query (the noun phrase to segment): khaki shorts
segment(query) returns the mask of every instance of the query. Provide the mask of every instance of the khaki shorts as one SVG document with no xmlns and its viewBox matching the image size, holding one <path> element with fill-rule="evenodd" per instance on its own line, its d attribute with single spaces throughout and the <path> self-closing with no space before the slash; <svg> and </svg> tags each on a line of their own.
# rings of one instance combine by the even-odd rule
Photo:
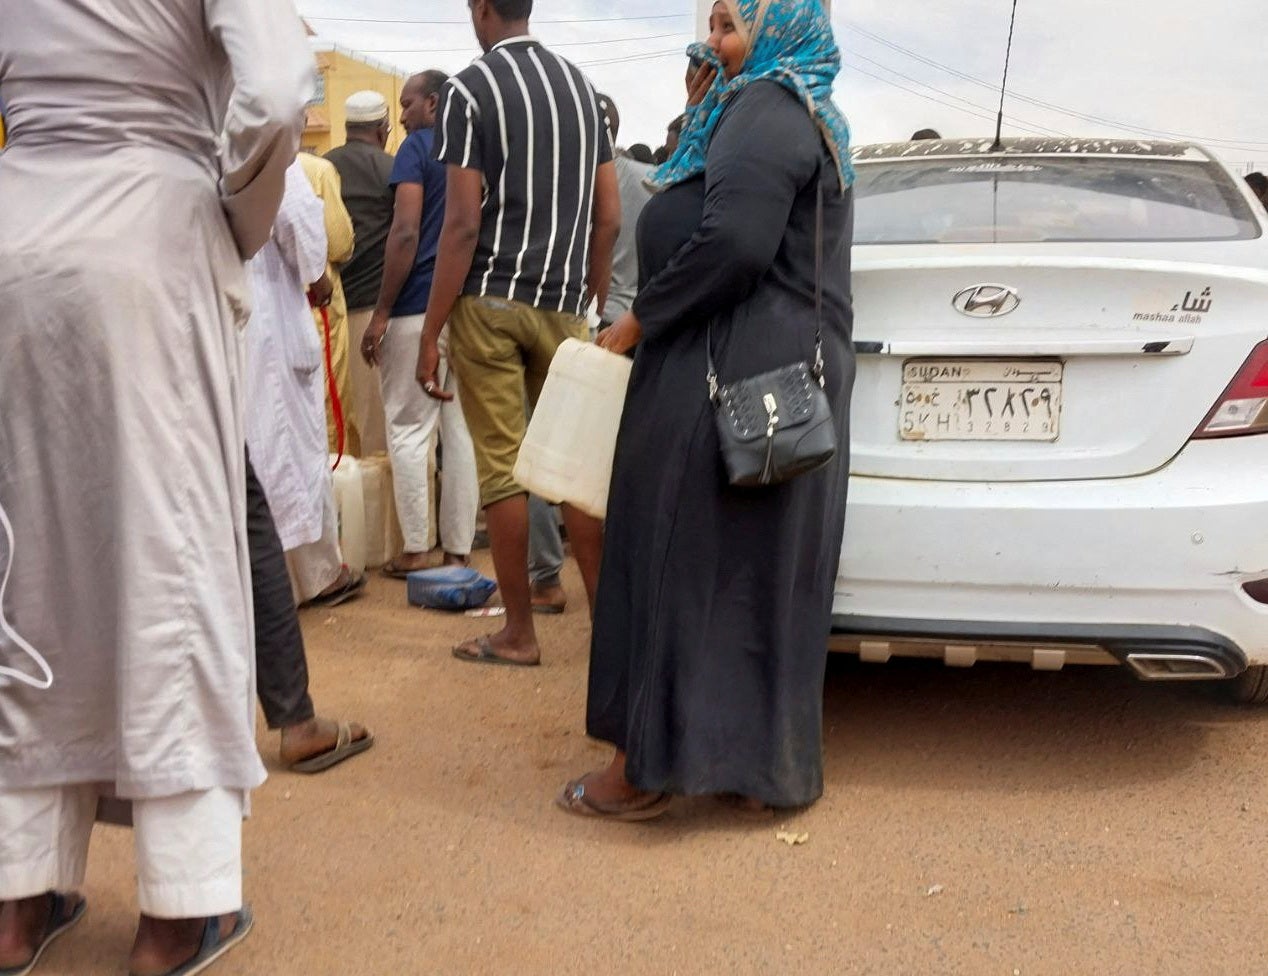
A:
<svg viewBox="0 0 1268 976">
<path fill-rule="evenodd" d="M 526 492 L 515 481 L 512 473 L 527 426 L 526 398 L 530 408 L 535 407 L 557 349 L 568 337 L 584 341 L 589 333 L 584 319 L 574 315 L 539 309 L 506 299 L 463 296 L 456 305 L 449 323 L 449 358 L 460 387 L 463 412 L 474 444 L 482 507 Z"/>
</svg>

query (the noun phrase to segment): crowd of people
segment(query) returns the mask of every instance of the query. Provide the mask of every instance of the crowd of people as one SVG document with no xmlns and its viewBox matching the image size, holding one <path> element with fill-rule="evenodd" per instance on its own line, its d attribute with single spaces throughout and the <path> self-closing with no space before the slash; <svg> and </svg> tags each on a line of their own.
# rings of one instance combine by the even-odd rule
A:
<svg viewBox="0 0 1268 976">
<path fill-rule="evenodd" d="M 621 124 L 615 101 L 529 32 L 532 0 L 470 0 L 472 25 L 483 56 L 452 78 L 433 70 L 412 77 L 400 93 L 405 142 L 389 156 L 389 106 L 373 91 L 347 100 L 347 142 L 323 158 L 296 153 L 314 65 L 290 0 L 64 0 L 22 8 L 0 35 L 0 80 L 10 139 L 0 163 L 0 573 L 0 974 L 27 973 L 87 909 L 81 890 L 93 821 L 131 823 L 136 835 L 140 920 L 128 967 L 135 976 L 183 976 L 204 970 L 252 929 L 242 894 L 241 821 L 265 773 L 253 737 L 256 696 L 291 770 L 317 773 L 373 747 L 367 727 L 317 716 L 310 694 L 298 606 L 337 606 L 367 585 L 343 560 L 330 456 L 388 449 L 404 546 L 384 568 L 394 578 L 431 566 L 431 459 L 439 443 L 441 563 L 467 565 L 482 510 L 505 611 L 504 626 L 452 649 L 462 663 L 534 668 L 543 661 L 533 613 L 563 612 L 561 519 L 594 617 L 586 731 L 615 748 L 610 764 L 565 784 L 556 802 L 570 814 L 626 822 L 658 817 L 677 795 L 721 795 L 761 809 L 806 806 L 822 794 L 822 686 L 832 594 L 844 523 L 853 360 L 849 276 L 852 175 L 847 124 L 831 98 L 840 59 L 821 0 L 716 0 L 708 43 L 691 46 L 684 107 L 659 158 L 615 150 Z M 512 470 L 556 350 L 569 338 L 634 357 L 606 520 L 527 496 Z M 820 387 L 838 446 L 815 470 L 753 488 L 729 481 L 720 459 L 717 387 L 801 362 Z M 44 682 L 22 674 L 22 650 L 52 673 Z"/>
</svg>

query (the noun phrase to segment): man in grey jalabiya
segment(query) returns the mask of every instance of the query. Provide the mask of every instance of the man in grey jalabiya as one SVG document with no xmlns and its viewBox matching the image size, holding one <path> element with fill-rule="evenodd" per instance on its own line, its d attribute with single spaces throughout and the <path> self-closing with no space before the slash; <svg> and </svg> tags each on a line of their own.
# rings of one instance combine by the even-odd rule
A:
<svg viewBox="0 0 1268 976">
<path fill-rule="evenodd" d="M 387 452 L 386 421 L 378 377 L 356 352 L 375 309 L 384 272 L 386 243 L 394 213 L 394 192 L 390 184 L 394 159 L 386 150 L 392 127 L 388 102 L 379 92 L 364 90 L 353 93 L 345 102 L 347 140 L 345 145 L 334 148 L 325 157 L 340 172 L 342 200 L 353 221 L 355 237 L 354 256 L 340 269 L 348 311 L 352 400 L 351 409 L 360 438 L 363 455 Z"/>
<path fill-rule="evenodd" d="M 0 82 L 9 130 L 0 173 L 0 502 L 14 531 L 0 534 L 0 663 L 10 680 L 0 691 L 0 972 L 24 973 L 85 910 L 81 887 L 94 818 L 130 821 L 135 828 L 140 922 L 128 966 L 134 976 L 173 976 L 201 971 L 251 929 L 242 896 L 241 823 L 249 791 L 265 779 L 255 742 L 240 334 L 250 307 L 243 262 L 267 241 L 314 87 L 313 60 L 291 0 L 62 0 L 10 6 L 0 33 Z M 52 675 L 41 674 L 20 648 L 38 651 Z"/>
</svg>

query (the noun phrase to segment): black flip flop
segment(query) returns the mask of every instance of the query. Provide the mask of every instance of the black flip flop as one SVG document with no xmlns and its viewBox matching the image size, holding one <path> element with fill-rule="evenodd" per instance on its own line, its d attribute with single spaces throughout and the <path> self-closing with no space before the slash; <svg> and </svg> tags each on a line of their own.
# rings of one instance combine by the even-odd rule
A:
<svg viewBox="0 0 1268 976">
<path fill-rule="evenodd" d="M 366 588 L 368 581 L 367 576 L 363 573 L 355 577 L 350 577 L 346 584 L 333 592 L 317 596 L 308 602 L 305 606 L 332 608 L 342 605 L 359 595 Z"/>
<path fill-rule="evenodd" d="M 452 655 L 457 659 L 468 663 L 521 668 L 534 668 L 540 666 L 540 661 L 534 662 L 520 662 L 497 655 L 488 637 L 478 637 L 475 642 L 478 653 L 474 655 L 463 652 L 464 644 L 453 648 Z"/>
<path fill-rule="evenodd" d="M 164 974 L 164 976 L 194 976 L 205 971 L 229 951 L 243 941 L 252 929 L 254 920 L 251 910 L 247 905 L 236 913 L 237 924 L 233 932 L 226 937 L 221 938 L 219 917 L 209 918 L 205 924 L 203 937 L 198 953 L 190 960 Z"/>
<path fill-rule="evenodd" d="M 66 913 L 67 900 L 65 896 L 56 892 L 51 892 L 47 895 L 51 900 L 50 910 L 40 942 L 30 960 L 22 966 L 0 969 L 0 976 L 26 976 L 34 970 L 46 950 L 60 937 L 80 921 L 86 912 L 87 904 L 82 898 L 70 914 Z"/>
<path fill-rule="evenodd" d="M 667 793 L 655 794 L 628 806 L 606 807 L 598 804 L 587 796 L 583 780 L 576 780 L 567 784 L 555 803 L 568 813 L 586 818 L 628 823 L 643 822 L 655 819 L 663 815 L 672 803 L 672 795 Z"/>
<path fill-rule="evenodd" d="M 353 740 L 350 723 L 343 722 L 338 724 L 336 745 L 331 749 L 291 764 L 288 768 L 292 772 L 304 774 L 316 774 L 327 770 L 371 748 L 375 741 L 373 734 L 368 732 L 364 738 Z"/>
</svg>

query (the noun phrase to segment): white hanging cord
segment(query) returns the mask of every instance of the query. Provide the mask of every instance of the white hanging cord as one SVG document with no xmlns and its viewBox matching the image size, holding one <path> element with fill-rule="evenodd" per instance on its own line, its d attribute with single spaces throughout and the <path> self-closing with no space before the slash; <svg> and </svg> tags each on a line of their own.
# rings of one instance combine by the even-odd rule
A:
<svg viewBox="0 0 1268 976">
<path fill-rule="evenodd" d="M 37 690 L 48 690 L 53 686 L 54 676 L 45 658 L 13 629 L 4 616 L 4 602 L 12 568 L 16 560 L 16 546 L 14 532 L 4 508 L 0 505 L 0 527 L 6 542 L 6 561 L 0 574 L 0 638 L 7 637 L 22 651 L 29 655 L 44 677 L 34 678 L 21 671 L 0 665 L 0 688 L 7 684 L 10 680 L 19 682 Z"/>
</svg>

